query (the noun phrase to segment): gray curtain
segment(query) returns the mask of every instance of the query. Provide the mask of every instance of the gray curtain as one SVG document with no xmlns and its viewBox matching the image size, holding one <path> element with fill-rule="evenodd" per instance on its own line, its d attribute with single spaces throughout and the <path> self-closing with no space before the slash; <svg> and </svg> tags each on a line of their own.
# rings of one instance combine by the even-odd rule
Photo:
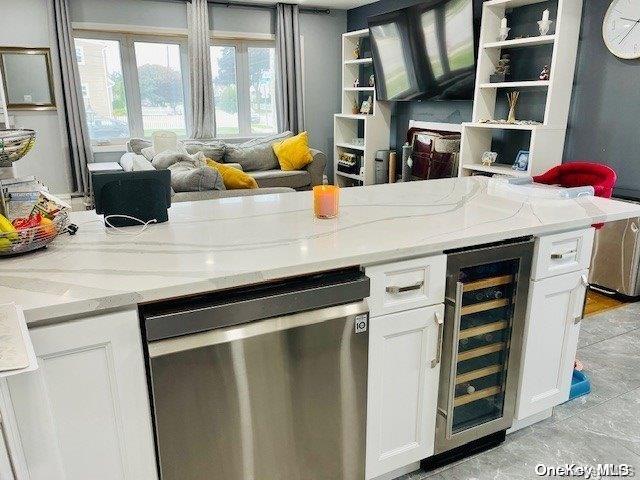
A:
<svg viewBox="0 0 640 480">
<path fill-rule="evenodd" d="M 192 0 L 188 5 L 188 43 L 190 70 L 191 107 L 191 138 L 198 139 L 214 138 L 215 126 L 214 106 L 210 54 L 209 27 L 207 0 Z"/>
<path fill-rule="evenodd" d="M 277 82 L 277 99 L 279 131 L 289 130 L 296 134 L 304 130 L 304 106 L 302 76 L 302 60 L 299 27 L 299 9 L 298 5 L 278 3 L 276 7 L 276 63 L 279 70 L 276 76 Z"/>
<path fill-rule="evenodd" d="M 68 2 L 67 0 L 48 0 L 49 17 L 51 26 L 51 32 L 56 37 L 52 48 L 53 52 L 54 67 L 59 73 L 62 101 L 58 105 L 58 112 L 65 126 L 66 136 L 73 177 L 73 187 L 77 193 L 87 194 L 89 185 L 87 163 L 93 161 L 93 155 L 90 144 L 89 131 L 85 116 L 80 77 L 76 61 L 75 48 L 72 33 Z"/>
</svg>

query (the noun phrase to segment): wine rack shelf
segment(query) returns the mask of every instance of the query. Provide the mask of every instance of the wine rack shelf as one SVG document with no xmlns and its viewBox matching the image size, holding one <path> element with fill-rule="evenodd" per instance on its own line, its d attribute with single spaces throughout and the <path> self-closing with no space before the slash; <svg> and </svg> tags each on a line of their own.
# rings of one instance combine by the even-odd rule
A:
<svg viewBox="0 0 640 480">
<path fill-rule="evenodd" d="M 501 351 L 506 349 L 507 345 L 503 342 L 496 343 L 487 345 L 477 348 L 462 352 L 458 354 L 458 362 L 467 360 L 494 353 Z"/>
<path fill-rule="evenodd" d="M 463 292 L 468 292 L 493 287 L 510 284 L 513 280 L 513 275 L 502 275 L 500 276 L 492 277 L 479 280 L 471 282 L 465 283 L 463 287 Z"/>
<path fill-rule="evenodd" d="M 509 299 L 498 299 L 485 302 L 477 303 L 471 305 L 465 306 L 461 308 L 461 315 L 467 315 L 471 314 L 499 308 L 509 305 L 510 301 Z"/>
<path fill-rule="evenodd" d="M 459 406 L 479 400 L 485 398 L 499 394 L 503 391 L 501 386 L 495 386 L 480 390 L 470 394 L 460 396 L 455 398 L 454 402 L 454 406 Z"/>
<path fill-rule="evenodd" d="M 457 385 L 498 373 L 504 369 L 504 365 L 492 365 L 487 367 L 476 370 L 463 374 L 456 376 L 455 384 Z"/>
<path fill-rule="evenodd" d="M 461 339 L 465 339 L 489 333 L 506 329 L 510 326 L 507 321 L 500 321 L 466 329 L 460 331 L 459 338 Z"/>
</svg>

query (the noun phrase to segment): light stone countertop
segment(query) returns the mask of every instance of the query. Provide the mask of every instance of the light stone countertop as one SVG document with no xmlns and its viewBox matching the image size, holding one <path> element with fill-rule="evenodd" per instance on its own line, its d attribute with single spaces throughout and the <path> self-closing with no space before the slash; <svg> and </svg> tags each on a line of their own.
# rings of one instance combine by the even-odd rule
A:
<svg viewBox="0 0 640 480">
<path fill-rule="evenodd" d="M 341 189 L 340 215 L 337 219 L 319 220 L 312 215 L 312 192 L 301 192 L 175 204 L 170 208 L 170 222 L 152 226 L 139 236 L 107 233 L 101 218 L 93 212 L 72 213 L 72 221 L 80 227 L 76 236 L 62 235 L 45 250 L 13 258 L 0 258 L 0 303 L 14 301 L 23 307 L 28 322 L 32 323 L 146 302 L 199 293 L 347 266 L 363 265 L 440 252 L 447 249 L 476 245 L 522 236 L 544 234 L 586 227 L 590 224 L 640 216 L 640 205 L 589 197 L 574 199 L 559 199 L 547 190 L 518 187 L 485 176 Z M 129 227 L 135 233 L 138 227 Z"/>
</svg>

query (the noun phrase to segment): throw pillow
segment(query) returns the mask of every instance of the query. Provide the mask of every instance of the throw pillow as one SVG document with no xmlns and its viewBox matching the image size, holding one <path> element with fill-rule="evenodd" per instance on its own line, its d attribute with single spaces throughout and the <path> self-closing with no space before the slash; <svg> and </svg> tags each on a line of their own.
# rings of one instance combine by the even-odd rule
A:
<svg viewBox="0 0 640 480">
<path fill-rule="evenodd" d="M 153 144 L 151 142 L 145 139 L 135 138 L 131 138 L 127 143 L 127 150 L 136 154 L 142 155 L 142 149 L 149 147 Z"/>
<path fill-rule="evenodd" d="M 159 170 L 166 169 L 172 165 L 179 162 L 191 164 L 193 168 L 205 166 L 205 158 L 203 153 L 199 152 L 193 155 L 190 155 L 186 153 L 174 152 L 163 152 L 153 157 L 152 163 L 155 168 Z"/>
<path fill-rule="evenodd" d="M 253 189 L 258 188 L 257 181 L 252 177 L 241 170 L 228 165 L 222 164 L 207 158 L 206 161 L 207 165 L 220 173 L 226 189 Z"/>
<path fill-rule="evenodd" d="M 207 166 L 194 167 L 191 162 L 177 162 L 168 167 L 171 172 L 171 186 L 177 192 L 209 191 L 212 190 L 225 190 L 224 182 L 221 175 L 218 171 Z"/>
<path fill-rule="evenodd" d="M 226 147 L 224 143 L 219 141 L 209 141 L 209 142 L 197 140 L 184 140 L 182 143 L 187 153 L 192 154 L 202 152 L 205 157 L 212 159 L 218 162 L 222 161 L 225 154 Z"/>
<path fill-rule="evenodd" d="M 262 171 L 279 169 L 278 160 L 272 148 L 273 141 L 280 140 L 293 136 L 291 131 L 281 133 L 264 137 L 259 137 L 240 144 L 232 144 L 230 143 L 226 145 L 226 153 L 224 159 L 224 163 L 237 163 L 241 165 L 244 171 Z"/>
<path fill-rule="evenodd" d="M 306 131 L 295 136 L 273 144 L 273 149 L 277 157 L 280 167 L 284 171 L 301 170 L 313 161 L 313 156 L 308 144 L 308 135 Z"/>
</svg>

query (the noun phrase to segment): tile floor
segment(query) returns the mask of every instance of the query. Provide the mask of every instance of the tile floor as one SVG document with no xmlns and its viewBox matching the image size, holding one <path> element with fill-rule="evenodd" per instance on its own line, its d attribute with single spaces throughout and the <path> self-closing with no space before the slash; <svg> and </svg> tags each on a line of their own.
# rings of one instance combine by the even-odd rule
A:
<svg viewBox="0 0 640 480">
<path fill-rule="evenodd" d="M 541 478 L 533 470 L 538 463 L 553 466 L 572 464 L 594 465 L 601 463 L 628 464 L 635 468 L 636 476 L 640 476 L 640 302 L 585 317 L 582 323 L 578 354 L 592 383 L 592 394 L 556 407 L 551 418 L 510 435 L 503 444 L 493 449 L 432 472 L 417 471 L 402 477 L 403 480 L 459 480 L 483 479 L 508 480 Z"/>
</svg>

